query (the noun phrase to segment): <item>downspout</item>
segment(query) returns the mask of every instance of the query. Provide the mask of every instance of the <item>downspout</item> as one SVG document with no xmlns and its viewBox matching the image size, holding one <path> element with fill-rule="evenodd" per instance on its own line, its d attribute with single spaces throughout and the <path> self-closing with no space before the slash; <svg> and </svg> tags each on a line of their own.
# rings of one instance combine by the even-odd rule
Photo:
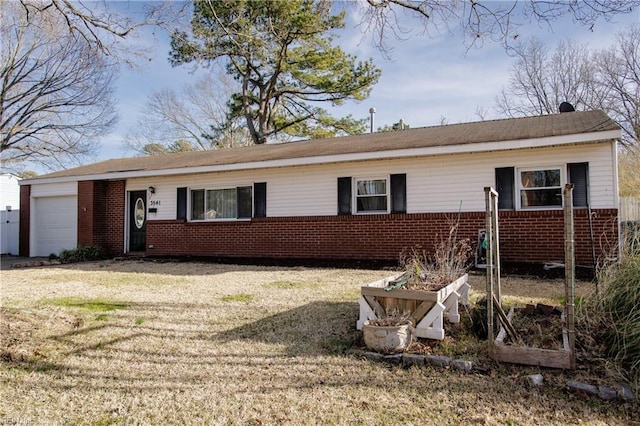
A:
<svg viewBox="0 0 640 426">
<path fill-rule="evenodd" d="M 620 218 L 619 212 L 620 208 L 619 189 L 618 167 L 617 148 L 617 140 L 612 140 L 611 149 L 612 149 L 613 167 L 614 189 L 613 193 L 614 201 L 614 205 L 616 209 L 617 229 L 618 244 L 617 245 L 617 258 L 619 259 L 622 254 L 622 238 Z"/>
</svg>

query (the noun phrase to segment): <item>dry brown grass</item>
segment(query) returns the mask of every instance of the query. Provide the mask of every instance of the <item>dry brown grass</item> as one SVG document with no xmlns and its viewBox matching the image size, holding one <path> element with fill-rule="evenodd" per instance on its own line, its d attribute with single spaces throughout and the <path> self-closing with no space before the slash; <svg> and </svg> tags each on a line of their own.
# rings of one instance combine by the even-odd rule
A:
<svg viewBox="0 0 640 426">
<path fill-rule="evenodd" d="M 390 275 L 390 271 L 261 267 L 194 263 L 104 262 L 1 271 L 2 294 L 2 343 L 0 423 L 57 424 L 427 424 L 626 424 L 640 415 L 637 405 L 570 397 L 563 388 L 564 379 L 582 374 L 543 371 L 547 385 L 541 390 L 526 389 L 523 377 L 540 369 L 488 364 L 483 371 L 470 374 L 428 367 L 403 369 L 345 354 L 345 350 L 360 344 L 355 325 L 358 313 L 359 286 Z M 515 279 L 503 281 L 503 292 L 527 299 L 524 288 L 535 289 L 546 297 L 559 297 L 537 283 L 516 284 Z M 472 276 L 472 285 L 483 290 L 483 277 Z"/>
</svg>

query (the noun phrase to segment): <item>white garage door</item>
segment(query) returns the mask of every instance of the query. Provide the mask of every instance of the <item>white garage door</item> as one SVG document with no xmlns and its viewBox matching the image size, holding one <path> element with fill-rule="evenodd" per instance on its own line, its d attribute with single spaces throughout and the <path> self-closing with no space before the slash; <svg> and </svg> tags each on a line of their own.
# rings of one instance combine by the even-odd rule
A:
<svg viewBox="0 0 640 426">
<path fill-rule="evenodd" d="M 35 208 L 32 212 L 36 214 L 32 219 L 34 225 L 32 256 L 48 256 L 53 253 L 57 254 L 63 249 L 72 249 L 76 247 L 77 243 L 77 201 L 76 196 L 60 196 L 56 197 L 42 197 L 34 198 Z"/>
</svg>

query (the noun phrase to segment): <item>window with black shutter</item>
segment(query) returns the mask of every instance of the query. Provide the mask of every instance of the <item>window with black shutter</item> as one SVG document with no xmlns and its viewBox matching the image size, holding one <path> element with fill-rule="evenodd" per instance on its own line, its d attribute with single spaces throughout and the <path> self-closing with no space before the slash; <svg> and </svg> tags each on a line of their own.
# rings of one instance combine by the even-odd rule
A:
<svg viewBox="0 0 640 426">
<path fill-rule="evenodd" d="M 241 219 L 252 218 L 252 189 L 251 185 L 246 187 L 239 187 L 236 189 L 237 195 L 237 218 Z"/>
<path fill-rule="evenodd" d="M 399 214 L 407 212 L 406 197 L 406 174 L 393 174 L 390 176 L 391 194 L 391 213 L 397 213 Z"/>
<path fill-rule="evenodd" d="M 261 182 L 259 183 L 254 183 L 254 217 L 267 217 L 266 210 L 266 196 L 267 186 L 266 182 Z"/>
<path fill-rule="evenodd" d="M 176 220 L 187 220 L 187 187 L 182 187 L 177 189 L 177 209 Z"/>
<path fill-rule="evenodd" d="M 352 177 L 340 177 L 337 179 L 338 205 L 338 215 L 350 215 L 352 212 L 351 208 L 352 200 Z"/>
<path fill-rule="evenodd" d="M 588 204 L 588 163 L 567 163 L 568 181 L 574 185 L 573 192 L 573 207 L 586 207 Z"/>
<path fill-rule="evenodd" d="M 495 171 L 496 191 L 498 192 L 498 209 L 511 210 L 515 209 L 514 186 L 514 174 L 515 170 L 514 167 L 504 167 L 502 168 L 496 168 Z"/>
</svg>

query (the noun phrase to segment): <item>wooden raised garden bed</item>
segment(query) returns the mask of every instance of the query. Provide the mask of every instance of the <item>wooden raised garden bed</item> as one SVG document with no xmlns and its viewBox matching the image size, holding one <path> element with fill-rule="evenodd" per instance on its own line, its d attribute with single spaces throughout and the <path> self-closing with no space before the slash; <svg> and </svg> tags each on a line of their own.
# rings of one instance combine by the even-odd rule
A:
<svg viewBox="0 0 640 426">
<path fill-rule="evenodd" d="M 414 325 L 413 336 L 418 337 L 440 340 L 444 339 L 445 334 L 443 324 L 445 314 L 449 322 L 458 323 L 460 319 L 458 308 L 458 303 L 468 304 L 468 295 L 470 287 L 468 283 L 468 273 L 437 291 L 399 289 L 385 290 L 385 287 L 392 285 L 398 279 L 398 275 L 373 282 L 361 288 L 361 296 L 358 301 L 360 308 L 360 316 L 357 322 L 357 329 L 361 330 L 366 321 L 383 318 L 392 312 L 411 312 L 410 321 Z"/>
<path fill-rule="evenodd" d="M 573 356 L 570 348 L 568 335 L 566 327 L 563 327 L 561 349 L 547 349 L 525 346 L 517 346 L 510 344 L 504 344 L 507 337 L 507 332 L 502 326 L 492 348 L 494 359 L 498 361 L 528 365 L 556 368 L 568 369 L 572 368 L 572 362 Z M 512 321 L 515 311 L 512 307 L 507 315 L 508 320 Z M 564 323 L 564 314 L 562 318 Z"/>
</svg>

